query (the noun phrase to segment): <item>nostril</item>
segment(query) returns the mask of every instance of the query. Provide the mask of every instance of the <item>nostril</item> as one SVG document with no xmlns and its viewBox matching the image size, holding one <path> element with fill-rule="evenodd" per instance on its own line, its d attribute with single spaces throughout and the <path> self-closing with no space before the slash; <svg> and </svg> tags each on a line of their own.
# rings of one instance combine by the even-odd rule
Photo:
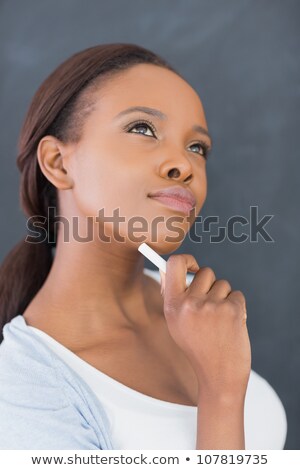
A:
<svg viewBox="0 0 300 470">
<path fill-rule="evenodd" d="M 188 182 L 192 179 L 192 174 L 190 175 L 183 181 Z"/>
<path fill-rule="evenodd" d="M 170 170 L 168 173 L 168 177 L 173 178 L 171 177 L 176 177 L 176 178 L 181 175 L 180 174 L 179 170 L 175 168 L 175 169 Z"/>
</svg>

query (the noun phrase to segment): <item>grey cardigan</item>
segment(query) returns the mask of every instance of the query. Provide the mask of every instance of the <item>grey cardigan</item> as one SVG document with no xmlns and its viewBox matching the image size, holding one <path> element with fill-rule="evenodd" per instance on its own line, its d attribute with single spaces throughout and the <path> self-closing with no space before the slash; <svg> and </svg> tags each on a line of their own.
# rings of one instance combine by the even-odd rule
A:
<svg viewBox="0 0 300 470">
<path fill-rule="evenodd" d="M 109 434 L 109 423 L 103 407 L 91 389 L 81 378 L 78 374 L 74 371 L 43 343 L 28 327 L 22 315 L 18 315 L 3 327 L 4 339 L 0 346 L 0 449 L 85 449 L 89 450 L 98 449 L 113 449 Z"/>
</svg>

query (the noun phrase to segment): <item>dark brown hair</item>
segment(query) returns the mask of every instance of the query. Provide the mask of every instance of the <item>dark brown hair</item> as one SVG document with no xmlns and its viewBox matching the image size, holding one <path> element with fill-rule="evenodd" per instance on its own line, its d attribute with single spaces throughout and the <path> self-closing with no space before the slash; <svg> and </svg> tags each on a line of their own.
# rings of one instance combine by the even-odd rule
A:
<svg viewBox="0 0 300 470">
<path fill-rule="evenodd" d="M 40 139 L 46 135 L 52 135 L 64 142 L 78 142 L 81 137 L 81 131 L 84 120 L 93 107 L 93 91 L 99 88 L 110 77 L 137 64 L 146 63 L 164 67 L 182 76 L 162 58 L 158 55 L 136 44 L 113 43 L 99 45 L 88 48 L 73 55 L 57 67 L 43 82 L 33 97 L 21 129 L 18 146 L 17 166 L 21 173 L 20 186 L 20 203 L 23 211 L 29 217 L 43 216 L 44 221 L 48 216 L 48 207 L 55 207 L 59 213 L 57 190 L 41 171 L 37 157 L 37 149 Z M 51 267 L 53 258 L 51 249 L 55 244 L 57 223 L 47 219 L 48 232 L 44 242 L 30 243 L 24 238 L 8 253 L 0 268 L 0 343 L 3 338 L 2 327 L 16 316 L 22 313 L 41 287 L 47 277 Z"/>
</svg>

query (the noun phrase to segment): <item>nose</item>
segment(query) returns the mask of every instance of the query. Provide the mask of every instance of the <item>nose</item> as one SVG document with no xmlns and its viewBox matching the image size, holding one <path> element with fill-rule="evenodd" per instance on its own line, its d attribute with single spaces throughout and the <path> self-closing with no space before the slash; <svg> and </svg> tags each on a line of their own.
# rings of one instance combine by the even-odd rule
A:
<svg viewBox="0 0 300 470">
<path fill-rule="evenodd" d="M 186 156 L 177 153 L 175 158 L 175 151 L 171 159 L 166 158 L 160 166 L 159 171 L 161 176 L 166 179 L 173 179 L 177 181 L 185 182 L 186 183 L 190 182 L 193 178 L 193 168 L 190 162 Z"/>
<path fill-rule="evenodd" d="M 177 167 L 169 170 L 167 175 L 168 179 L 174 179 L 178 181 L 189 182 L 191 181 L 193 177 L 191 173 L 190 172 L 187 176 L 184 171 L 180 171 Z"/>
</svg>

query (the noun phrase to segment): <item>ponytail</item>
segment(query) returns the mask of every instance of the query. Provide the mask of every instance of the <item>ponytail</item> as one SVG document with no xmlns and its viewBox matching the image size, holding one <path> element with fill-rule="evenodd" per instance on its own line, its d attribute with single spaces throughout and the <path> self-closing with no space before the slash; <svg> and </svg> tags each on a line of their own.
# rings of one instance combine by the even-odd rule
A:
<svg viewBox="0 0 300 470">
<path fill-rule="evenodd" d="M 52 252 L 51 245 L 46 242 L 40 243 L 29 243 L 24 239 L 19 242 L 7 255 L 2 264 L 0 270 L 0 288 L 1 310 L 1 328 L 0 343 L 3 339 L 2 329 L 4 325 L 17 315 L 22 313 L 43 284 L 50 270 L 52 262 Z"/>
</svg>

